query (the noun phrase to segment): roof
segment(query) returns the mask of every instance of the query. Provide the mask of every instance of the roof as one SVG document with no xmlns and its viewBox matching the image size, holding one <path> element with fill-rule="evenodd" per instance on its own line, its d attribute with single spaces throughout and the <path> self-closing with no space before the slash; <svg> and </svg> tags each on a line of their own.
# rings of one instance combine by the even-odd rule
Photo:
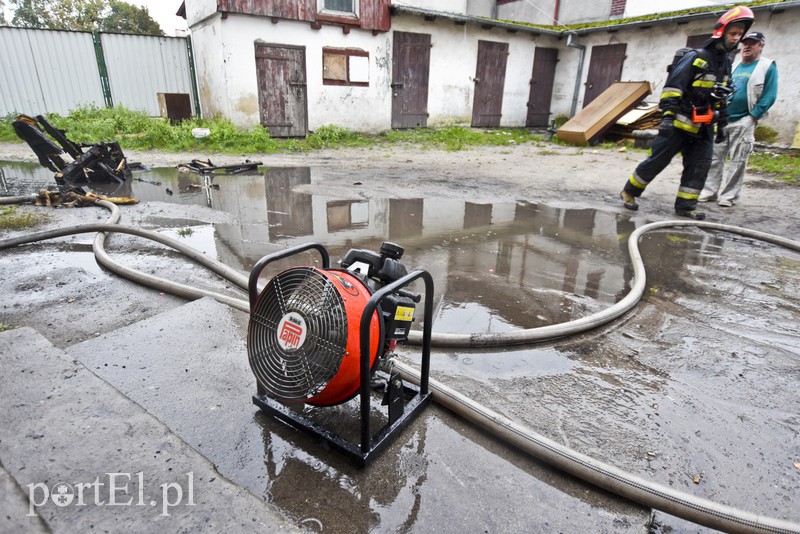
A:
<svg viewBox="0 0 800 534">
<path fill-rule="evenodd" d="M 398 5 L 391 5 L 392 14 L 408 14 L 421 16 L 430 20 L 440 18 L 460 23 L 472 23 L 487 27 L 503 28 L 510 31 L 559 36 L 569 33 L 580 35 L 587 35 L 592 33 L 613 31 L 630 28 L 645 28 L 657 25 L 688 22 L 694 20 L 719 16 L 736 4 L 720 6 L 707 6 L 666 13 L 645 16 L 588 23 L 557 26 L 547 26 L 451 13 Z M 800 0 L 781 0 L 769 2 L 761 2 L 757 1 L 746 3 L 754 13 L 765 12 L 779 13 L 786 9 L 800 7 Z"/>
<path fill-rule="evenodd" d="M 392 15 L 401 14 L 407 14 L 421 16 L 428 20 L 433 20 L 439 18 L 447 20 L 451 20 L 457 23 L 470 23 L 477 24 L 482 26 L 502 28 L 512 32 L 516 31 L 529 33 L 538 35 L 542 34 L 547 35 L 558 36 L 562 35 L 563 31 L 549 27 L 481 17 L 460 14 L 447 12 L 443 12 L 420 8 L 392 4 L 390 8 Z"/>
</svg>

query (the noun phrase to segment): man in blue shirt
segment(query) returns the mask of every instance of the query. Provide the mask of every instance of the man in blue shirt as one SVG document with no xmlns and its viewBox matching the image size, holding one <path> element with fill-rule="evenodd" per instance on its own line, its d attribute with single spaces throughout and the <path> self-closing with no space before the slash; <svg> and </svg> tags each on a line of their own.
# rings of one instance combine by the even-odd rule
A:
<svg viewBox="0 0 800 534">
<path fill-rule="evenodd" d="M 766 39 L 762 32 L 750 32 L 742 40 L 741 62 L 734 66 L 732 77 L 735 91 L 728 106 L 729 121 L 727 142 L 715 145 L 710 169 L 698 201 L 703 202 L 717 200 L 720 207 L 731 207 L 739 197 L 742 188 L 747 162 L 753 148 L 755 129 L 759 121 L 766 116 L 769 109 L 774 103 L 777 96 L 778 74 L 776 65 L 774 61 L 761 55 Z M 730 156 L 730 168 L 726 171 L 725 166 L 727 157 Z"/>
</svg>

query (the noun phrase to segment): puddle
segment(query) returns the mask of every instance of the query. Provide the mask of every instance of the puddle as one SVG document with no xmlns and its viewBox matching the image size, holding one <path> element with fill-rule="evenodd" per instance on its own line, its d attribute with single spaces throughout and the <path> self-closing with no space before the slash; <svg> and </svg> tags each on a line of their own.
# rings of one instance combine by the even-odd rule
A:
<svg viewBox="0 0 800 534">
<path fill-rule="evenodd" d="M 228 214 L 234 222 L 207 224 L 172 212 L 162 220 L 154 218 L 152 224 L 168 221 L 166 233 L 211 256 L 247 272 L 264 255 L 288 246 L 311 242 L 323 243 L 334 262 L 352 248 L 377 250 L 384 239 L 405 246 L 404 264 L 410 269 L 423 268 L 434 277 L 436 332 L 500 332 L 559 323 L 588 315 L 619 301 L 627 292 L 633 276 L 627 255 L 627 238 L 638 225 L 625 215 L 591 209 L 573 209 L 523 202 L 476 203 L 444 198 L 390 198 L 352 193 L 352 198 L 343 198 L 340 190 L 327 188 L 325 171 L 303 167 L 263 168 L 257 173 L 208 177 L 167 168 L 136 171 L 129 182 L 93 190 L 106 195 L 130 195 L 144 202 L 200 206 Z M 683 295 L 700 285 L 710 266 L 725 270 L 731 257 L 725 250 L 737 240 L 691 230 L 654 232 L 645 236 L 640 243 L 646 263 L 651 296 Z M 26 194 L 53 184 L 52 173 L 38 164 L 0 162 L 5 180 L 2 186 L 6 195 Z M 295 265 L 309 261 L 306 256 L 297 256 Z"/>
</svg>

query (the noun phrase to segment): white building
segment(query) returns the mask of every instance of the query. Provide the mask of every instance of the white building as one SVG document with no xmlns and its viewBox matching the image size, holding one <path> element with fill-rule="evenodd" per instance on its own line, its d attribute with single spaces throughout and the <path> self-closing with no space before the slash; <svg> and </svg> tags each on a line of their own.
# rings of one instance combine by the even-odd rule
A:
<svg viewBox="0 0 800 534">
<path fill-rule="evenodd" d="M 541 127 L 558 115 L 572 115 L 615 81 L 648 81 L 651 85 L 651 102 L 657 100 L 666 77 L 666 68 L 675 50 L 710 34 L 723 9 L 695 10 L 643 22 L 618 21 L 567 31 L 557 26 L 539 26 L 510 22 L 510 10 L 535 4 L 540 12 L 549 13 L 552 2 L 457 0 L 439 0 L 436 11 L 418 6 L 424 2 L 377 0 L 314 0 L 249 2 L 241 0 L 185 0 L 185 12 L 191 33 L 203 115 L 227 117 L 242 128 L 262 124 L 275 136 L 301 136 L 324 125 L 332 124 L 366 132 L 422 126 L 460 125 L 478 127 Z M 774 111 L 764 124 L 778 131 L 780 144 L 792 144 L 800 119 L 800 106 L 787 88 L 792 87 L 800 44 L 794 33 L 800 18 L 800 1 L 779 1 L 752 7 L 756 14 L 755 27 L 769 37 L 764 53 L 777 61 L 782 81 Z M 642 3 L 619 0 L 601 0 L 591 3 L 561 0 L 557 13 L 561 21 L 580 6 L 586 16 L 607 20 Z M 498 18 L 462 12 L 494 11 Z"/>
</svg>

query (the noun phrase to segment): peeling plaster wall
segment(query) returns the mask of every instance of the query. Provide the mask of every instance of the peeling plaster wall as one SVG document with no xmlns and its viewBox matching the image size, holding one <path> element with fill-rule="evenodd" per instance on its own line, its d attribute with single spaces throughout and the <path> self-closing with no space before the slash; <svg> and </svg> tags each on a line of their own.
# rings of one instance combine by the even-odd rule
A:
<svg viewBox="0 0 800 534">
<path fill-rule="evenodd" d="M 621 81 L 649 81 L 653 93 L 646 98 L 646 102 L 657 103 L 667 77 L 666 67 L 671 61 L 676 49 L 686 46 L 687 35 L 710 35 L 716 18 L 710 17 L 680 24 L 676 23 L 657 25 L 647 28 L 631 28 L 613 32 L 599 32 L 577 38 L 576 43 L 587 46 L 577 110 L 582 108 L 584 90 L 593 46 L 626 43 L 626 58 L 623 64 Z M 790 145 L 800 120 L 800 101 L 794 97 L 794 81 L 800 79 L 800 71 L 796 67 L 800 53 L 800 40 L 782 37 L 793 35 L 800 22 L 800 10 L 794 9 L 778 14 L 757 14 L 753 29 L 764 32 L 768 40 L 763 52 L 764 56 L 776 60 L 779 71 L 779 83 L 778 98 L 768 117 L 758 124 L 777 130 L 779 136 L 779 144 Z M 560 59 L 556 76 L 557 84 L 568 85 L 565 92 L 571 105 L 578 60 L 578 49 L 562 48 L 559 53 Z M 569 114 L 569 106 L 563 108 L 561 103 L 555 104 L 561 97 L 558 86 L 553 94 L 554 108 L 565 109 L 558 114 Z"/>
<path fill-rule="evenodd" d="M 333 124 L 364 132 L 387 131 L 391 124 L 391 96 L 392 34 L 353 30 L 347 35 L 338 27 L 325 26 L 313 31 L 307 23 L 283 21 L 274 24 L 267 18 L 231 14 L 226 20 L 215 14 L 192 28 L 193 41 L 204 116 L 227 116 L 238 126 L 249 128 L 259 122 L 254 46 L 256 40 L 272 43 L 306 46 L 309 123 L 311 131 L 327 124 Z M 573 99 L 580 51 L 567 47 L 565 38 L 494 29 L 484 29 L 476 24 L 459 24 L 440 18 L 427 22 L 423 17 L 403 14 L 392 17 L 392 30 L 431 34 L 432 42 L 428 105 L 429 126 L 470 125 L 478 40 L 508 42 L 509 46 L 501 125 L 505 127 L 523 126 L 527 115 L 527 101 L 535 46 L 559 49 L 551 107 L 552 116 L 569 115 Z M 657 102 L 666 77 L 666 67 L 676 49 L 685 46 L 687 35 L 709 34 L 717 17 L 710 16 L 687 22 L 601 31 L 577 38 L 576 43 L 586 46 L 585 62 L 579 85 L 577 109 L 582 109 L 584 92 L 593 46 L 620 43 L 628 44 L 621 81 L 649 81 L 653 92 L 646 101 Z M 769 39 L 764 54 L 777 61 L 780 74 L 779 97 L 770 116 L 760 124 L 778 131 L 780 144 L 791 145 L 800 119 L 800 104 L 792 89 L 800 71 L 796 66 L 800 52 L 800 40 L 792 37 L 800 22 L 800 9 L 789 9 L 781 13 L 759 13 L 754 28 L 764 32 Z M 322 85 L 322 46 L 359 48 L 369 53 L 369 87 L 355 87 Z"/>
<path fill-rule="evenodd" d="M 430 71 L 428 104 L 429 126 L 458 125 L 469 126 L 471 122 L 474 91 L 474 84 L 479 40 L 509 43 L 502 110 L 501 127 L 521 127 L 525 124 L 535 46 L 558 47 L 556 38 L 545 36 L 535 36 L 525 33 L 512 33 L 499 29 L 482 29 L 474 24 L 458 25 L 446 20 L 424 21 L 419 17 L 401 15 L 393 17 L 393 31 L 405 31 L 415 33 L 426 33 L 431 35 Z"/>
<path fill-rule="evenodd" d="M 187 23 L 190 28 L 194 25 L 199 23 L 207 18 L 215 15 L 217 10 L 217 4 L 216 0 L 189 0 L 184 3 L 185 7 Z"/>
<path fill-rule="evenodd" d="M 551 0 L 543 0 L 538 2 L 522 1 L 513 2 L 497 6 L 497 18 L 503 20 L 511 20 L 543 25 L 554 25 L 554 18 L 557 17 L 559 24 L 571 24 L 582 22 L 608 20 L 611 6 L 612 0 L 594 0 L 590 2 L 571 2 Z M 559 12 L 555 13 L 557 3 Z"/>
<path fill-rule="evenodd" d="M 191 28 L 192 34 L 192 43 L 200 103 L 203 117 L 210 118 L 225 117 L 229 116 L 226 76 L 226 63 L 223 53 L 224 49 L 221 32 L 221 17 L 217 15 L 207 19 L 201 24 Z"/>
<path fill-rule="evenodd" d="M 228 106 L 227 115 L 237 126 L 249 128 L 260 122 L 255 54 L 255 42 L 300 46 L 305 46 L 309 129 L 314 130 L 324 125 L 333 124 L 364 132 L 376 131 L 389 129 L 391 120 L 390 61 L 391 33 L 381 33 L 375 36 L 369 31 L 352 30 L 346 35 L 340 27 L 324 26 L 319 30 L 311 30 L 309 23 L 281 20 L 273 24 L 269 18 L 230 14 L 220 25 L 223 41 L 222 61 L 225 65 L 223 78 L 213 81 L 219 85 L 224 83 Z M 323 47 L 354 48 L 369 52 L 369 87 L 322 85 L 322 51 Z"/>
</svg>

